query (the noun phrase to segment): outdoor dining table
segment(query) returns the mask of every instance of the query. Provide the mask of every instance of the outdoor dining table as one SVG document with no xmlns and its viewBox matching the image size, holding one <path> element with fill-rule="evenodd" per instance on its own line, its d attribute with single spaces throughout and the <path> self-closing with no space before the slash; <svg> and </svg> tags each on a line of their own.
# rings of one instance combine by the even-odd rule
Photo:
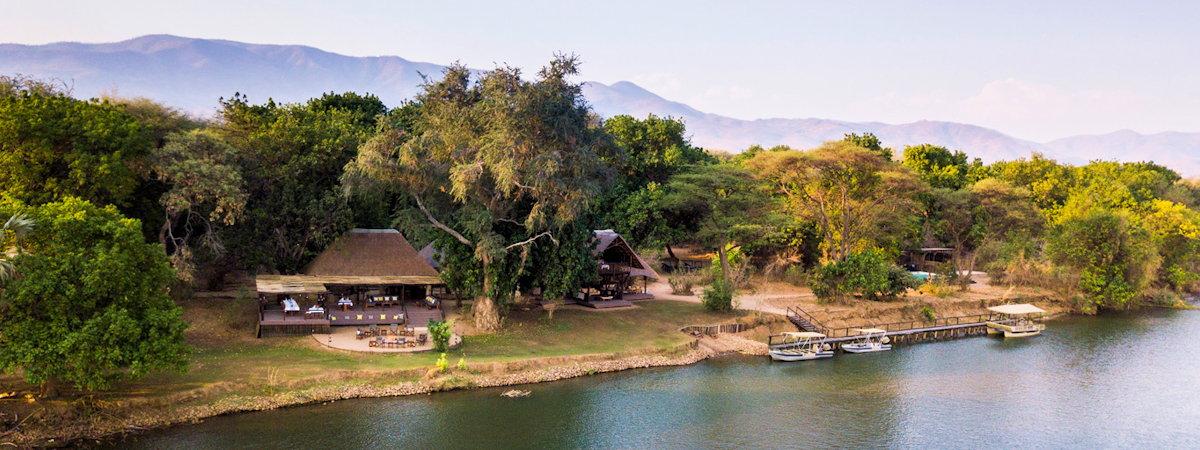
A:
<svg viewBox="0 0 1200 450">
<path fill-rule="evenodd" d="M 342 297 L 344 298 L 339 299 L 337 303 L 342 309 L 344 311 L 348 311 L 353 305 L 353 301 L 348 298 Z"/>
<path fill-rule="evenodd" d="M 299 313 L 300 309 L 299 304 L 293 299 L 289 298 L 283 300 L 283 307 L 285 314 L 295 313 Z"/>
</svg>

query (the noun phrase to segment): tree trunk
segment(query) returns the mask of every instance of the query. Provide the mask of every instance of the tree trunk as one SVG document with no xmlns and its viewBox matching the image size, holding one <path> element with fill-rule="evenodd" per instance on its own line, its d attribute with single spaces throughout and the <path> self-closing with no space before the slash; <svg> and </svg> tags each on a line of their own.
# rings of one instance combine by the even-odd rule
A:
<svg viewBox="0 0 1200 450">
<path fill-rule="evenodd" d="M 500 322 L 499 307 L 492 298 L 493 284 L 493 275 L 490 271 L 490 257 L 484 257 L 482 260 L 483 276 L 484 275 L 481 295 L 477 297 L 472 307 L 473 318 L 476 328 L 483 331 L 498 331 L 500 328 Z"/>
<path fill-rule="evenodd" d="M 719 262 L 721 266 L 722 277 L 727 286 L 732 287 L 729 267 L 728 256 L 725 247 L 725 243 L 718 246 Z"/>
</svg>

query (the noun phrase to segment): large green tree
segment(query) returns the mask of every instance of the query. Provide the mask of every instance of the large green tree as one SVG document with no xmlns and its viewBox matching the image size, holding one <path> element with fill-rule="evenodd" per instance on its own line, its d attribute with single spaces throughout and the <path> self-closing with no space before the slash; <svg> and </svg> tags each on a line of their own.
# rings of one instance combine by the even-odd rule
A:
<svg viewBox="0 0 1200 450">
<path fill-rule="evenodd" d="M 21 244 L 21 253 L 12 261 L 19 274 L 0 291 L 0 370 L 21 372 L 30 383 L 39 384 L 51 395 L 57 382 L 67 382 L 83 390 L 101 389 L 122 378 L 138 377 L 158 368 L 183 369 L 188 351 L 183 338 L 184 324 L 180 311 L 167 294 L 174 277 L 160 246 L 145 243 L 137 220 L 125 218 L 112 206 L 101 208 L 79 199 L 69 198 L 37 207 L 3 206 L 4 212 L 24 211 L 37 224 Z"/>
<path fill-rule="evenodd" d="M 580 85 L 567 80 L 579 70 L 575 57 L 557 57 L 532 80 L 523 80 L 518 69 L 502 67 L 482 74 L 472 83 L 470 70 L 458 65 L 449 68 L 442 79 L 426 85 L 416 101 L 420 105 L 412 134 L 385 124 L 383 130 L 362 147 L 347 176 L 350 181 L 382 183 L 406 192 L 411 200 L 401 205 L 408 217 L 416 217 L 441 233 L 445 272 L 460 291 L 476 296 L 472 308 L 476 327 L 494 331 L 501 326 L 500 304 L 511 295 L 523 270 L 537 262 L 539 254 L 530 252 L 531 245 L 587 245 L 591 241 L 567 242 L 568 237 L 582 238 L 582 233 L 563 233 L 583 216 L 609 179 L 600 161 L 611 154 L 611 145 L 584 101 Z M 595 267 L 578 267 L 571 273 Z"/>
<path fill-rule="evenodd" d="M 766 208 L 769 204 L 769 198 L 747 170 L 733 163 L 696 166 L 672 177 L 667 186 L 667 193 L 660 201 L 664 210 L 689 211 L 700 217 L 692 231 L 695 240 L 710 248 L 717 249 L 722 282 L 728 287 L 732 287 L 728 250 L 731 244 L 757 237 L 766 231 Z"/>
<path fill-rule="evenodd" d="M 261 105 L 250 104 L 243 95 L 222 101 L 218 133 L 224 144 L 237 150 L 236 164 L 245 189 L 246 199 L 242 221 L 220 231 L 222 241 L 231 251 L 225 267 L 246 269 L 271 268 L 287 273 L 297 271 L 335 238 L 353 226 L 353 215 L 340 180 L 346 165 L 357 153 L 358 146 L 369 138 L 374 127 L 364 122 L 361 111 L 329 106 L 337 103 L 319 99 L 303 104 L 280 105 L 270 101 Z"/>
<path fill-rule="evenodd" d="M 897 164 L 885 158 L 878 152 L 844 141 L 835 141 L 809 151 L 782 151 L 761 153 L 746 163 L 752 172 L 767 184 L 770 190 L 780 197 L 786 210 L 815 224 L 821 237 L 822 260 L 831 261 L 842 260 L 854 251 L 873 247 L 877 242 L 893 239 L 890 235 L 900 232 L 894 227 L 907 221 L 915 209 L 914 193 L 920 189 L 919 182 Z"/>
<path fill-rule="evenodd" d="M 45 84 L 0 77 L 0 192 L 27 203 L 36 204 L 51 202 L 69 196 L 79 197 L 100 204 L 111 204 L 127 208 L 140 181 L 137 163 L 152 149 L 152 135 L 132 116 L 121 107 L 107 102 L 78 100 Z"/>
</svg>

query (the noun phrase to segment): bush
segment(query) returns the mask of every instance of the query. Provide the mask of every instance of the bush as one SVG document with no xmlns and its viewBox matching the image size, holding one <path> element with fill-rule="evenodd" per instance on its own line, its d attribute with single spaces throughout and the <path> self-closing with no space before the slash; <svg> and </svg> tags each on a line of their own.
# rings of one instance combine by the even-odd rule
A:
<svg viewBox="0 0 1200 450">
<path fill-rule="evenodd" d="M 436 368 L 438 372 L 443 372 L 443 373 L 447 371 L 449 366 L 447 353 L 442 352 L 439 356 L 435 363 Z"/>
<path fill-rule="evenodd" d="M 920 313 L 923 318 L 927 321 L 932 322 L 936 321 L 936 314 L 935 310 L 931 307 L 926 305 L 921 308 Z"/>
<path fill-rule="evenodd" d="M 692 274 L 682 274 L 678 275 L 669 276 L 667 280 L 671 288 L 671 293 L 675 295 L 694 295 L 693 288 L 698 281 L 699 281 L 697 276 Z"/>
<path fill-rule="evenodd" d="M 434 346 L 434 350 L 438 352 L 446 352 L 449 347 L 449 342 L 451 338 L 451 321 L 435 321 L 431 320 L 428 325 L 429 334 Z"/>
<path fill-rule="evenodd" d="M 872 249 L 865 251 L 851 254 L 845 260 L 824 264 L 815 270 L 809 281 L 815 295 L 822 299 L 840 298 L 847 295 L 859 295 L 872 300 L 894 297 L 917 285 L 916 280 L 906 271 L 894 265 L 891 260 L 882 250 Z"/>
<path fill-rule="evenodd" d="M 733 307 L 732 301 L 734 290 L 730 284 L 724 282 L 723 280 L 717 279 L 704 292 L 702 296 L 702 303 L 709 311 L 731 311 Z"/>
<path fill-rule="evenodd" d="M 788 267 L 783 274 L 783 281 L 796 286 L 802 286 L 806 284 L 807 276 L 802 266 L 798 264 L 795 264 Z"/>
<path fill-rule="evenodd" d="M 955 289 L 947 283 L 940 281 L 929 281 L 920 285 L 918 289 L 922 294 L 940 298 L 945 298 L 950 296 L 954 293 Z"/>
</svg>

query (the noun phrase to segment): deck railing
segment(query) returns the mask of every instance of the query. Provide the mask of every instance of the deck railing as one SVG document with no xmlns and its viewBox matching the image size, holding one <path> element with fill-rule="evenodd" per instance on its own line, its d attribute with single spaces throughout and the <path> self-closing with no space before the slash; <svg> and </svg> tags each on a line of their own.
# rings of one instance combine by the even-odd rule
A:
<svg viewBox="0 0 1200 450">
<path fill-rule="evenodd" d="M 924 328 L 932 328 L 968 324 L 981 324 L 986 322 L 1001 319 L 1000 315 L 992 313 L 978 314 L 947 317 L 930 320 L 923 320 L 903 321 L 865 326 L 845 327 L 833 329 L 827 329 L 825 333 L 827 337 L 832 338 L 846 337 L 859 334 L 857 330 L 864 328 L 875 328 L 882 329 L 889 333 Z"/>
</svg>

